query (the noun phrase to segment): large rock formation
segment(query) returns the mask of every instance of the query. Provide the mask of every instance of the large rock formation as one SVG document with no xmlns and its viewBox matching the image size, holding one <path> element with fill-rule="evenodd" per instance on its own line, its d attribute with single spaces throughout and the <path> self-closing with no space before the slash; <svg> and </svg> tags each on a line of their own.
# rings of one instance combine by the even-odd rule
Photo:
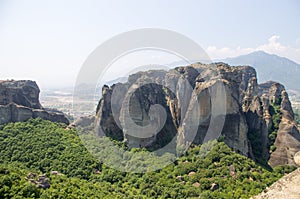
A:
<svg viewBox="0 0 300 199">
<path fill-rule="evenodd" d="M 47 110 L 42 107 L 39 101 L 39 93 L 40 91 L 37 85 L 34 81 L 29 81 L 25 80 L 19 81 L 9 80 L 11 81 L 0 81 L 0 124 L 5 124 L 10 122 L 14 122 L 25 121 L 31 118 L 35 118 L 39 117 L 43 119 L 48 120 L 55 122 L 62 122 L 68 124 L 69 122 L 67 118 L 65 117 L 63 113 L 57 111 L 51 110 Z"/>
<path fill-rule="evenodd" d="M 151 149 L 157 149 L 171 142 L 175 136 L 177 145 L 185 146 L 191 143 L 200 144 L 208 140 L 217 138 L 221 135 L 226 143 L 235 150 L 258 161 L 268 161 L 272 167 L 277 165 L 294 164 L 293 157 L 296 152 L 300 150 L 300 135 L 294 123 L 294 117 L 290 102 L 283 85 L 275 82 L 268 82 L 264 84 L 258 85 L 255 70 L 249 66 L 232 67 L 223 63 L 211 64 L 207 65 L 199 63 L 184 67 L 178 67 L 165 72 L 157 70 L 141 72 L 131 75 L 126 83 L 119 83 L 110 87 L 104 86 L 102 90 L 102 96 L 97 108 L 96 122 L 100 136 L 106 135 L 115 139 L 127 141 L 130 147 L 145 147 Z"/>
<path fill-rule="evenodd" d="M 258 90 L 258 96 L 260 96 L 260 100 L 256 100 L 260 102 L 261 106 L 255 104 L 255 100 L 250 104 L 247 112 L 248 116 L 248 121 L 254 118 L 257 118 L 257 116 L 251 117 L 249 114 L 256 112 L 258 116 L 265 121 L 259 121 L 263 128 L 255 133 L 255 129 L 254 127 L 250 133 L 253 133 L 260 138 L 262 138 L 261 142 L 256 142 L 252 143 L 252 146 L 257 145 L 263 146 L 261 152 L 261 156 L 255 156 L 264 159 L 269 159 L 269 163 L 271 167 L 288 164 L 296 165 L 293 158 L 296 152 L 300 151 L 300 135 L 295 123 L 293 111 L 289 100 L 288 95 L 283 85 L 275 82 L 268 82 L 263 84 L 259 85 Z M 256 153 L 260 151 L 257 149 Z"/>
</svg>

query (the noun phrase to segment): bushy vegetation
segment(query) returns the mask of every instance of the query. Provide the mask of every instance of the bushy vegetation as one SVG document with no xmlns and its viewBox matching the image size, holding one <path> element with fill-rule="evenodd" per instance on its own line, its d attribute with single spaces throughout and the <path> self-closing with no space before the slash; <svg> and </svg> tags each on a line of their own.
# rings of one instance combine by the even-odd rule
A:
<svg viewBox="0 0 300 199">
<path fill-rule="evenodd" d="M 248 134 L 248 138 L 250 141 L 251 146 L 253 154 L 255 158 L 256 162 L 260 163 L 259 164 L 267 166 L 268 165 L 266 157 L 264 157 L 263 150 L 263 142 L 259 133 L 255 131 L 250 131 L 249 129 L 247 136 Z"/>
<path fill-rule="evenodd" d="M 39 119 L 33 119 L 28 122 L 9 124 L 0 128 L 0 153 L 1 157 L 0 172 L 0 198 L 199 198 L 248 198 L 261 192 L 265 187 L 270 185 L 286 173 L 294 169 L 293 167 L 278 167 L 271 171 L 259 166 L 253 161 L 232 151 L 229 147 L 220 140 L 208 142 L 202 146 L 194 146 L 174 162 L 160 170 L 143 173 L 127 173 L 112 169 L 96 161 L 88 152 L 81 142 L 74 129 L 68 129 L 65 125 L 53 123 Z M 49 189 L 38 188 L 32 183 L 24 178 L 31 172 L 39 174 L 46 173 L 51 185 Z M 51 175 L 50 171 L 59 171 L 62 175 Z M 142 151 L 144 149 L 133 149 L 129 152 Z"/>
<path fill-rule="evenodd" d="M 300 109 L 298 108 L 294 108 L 294 110 L 295 120 L 297 124 L 300 124 Z"/>
<path fill-rule="evenodd" d="M 272 121 L 272 125 L 269 129 L 269 148 L 271 152 L 275 151 L 276 150 L 276 146 L 274 144 L 277 137 L 277 134 L 279 129 L 279 125 L 281 121 L 282 118 L 280 109 L 281 107 L 281 98 L 277 99 L 276 98 L 275 102 L 271 103 L 269 109 L 271 116 Z"/>
<path fill-rule="evenodd" d="M 0 149 L 1 163 L 6 162 L 18 162 L 23 163 L 23 165 L 30 169 L 37 169 L 44 173 L 55 170 L 55 171 L 59 171 L 71 177 L 76 177 L 88 179 L 94 169 L 98 167 L 98 166 L 93 157 L 85 148 L 82 144 L 80 138 L 79 138 L 75 129 L 68 129 L 65 124 L 57 124 L 39 119 L 32 119 L 27 122 L 11 123 L 0 128 Z"/>
<path fill-rule="evenodd" d="M 59 198 L 63 199 L 68 198 L 121 198 L 123 194 L 116 192 L 111 184 L 107 182 L 80 179 L 81 178 L 68 177 L 65 175 L 49 175 L 49 180 L 51 184 L 50 189 L 44 189 L 38 188 L 35 184 L 28 182 L 25 178 L 28 173 L 32 172 L 32 169 L 25 168 L 22 164 L 0 164 L 0 198 L 55 198 Z"/>
</svg>

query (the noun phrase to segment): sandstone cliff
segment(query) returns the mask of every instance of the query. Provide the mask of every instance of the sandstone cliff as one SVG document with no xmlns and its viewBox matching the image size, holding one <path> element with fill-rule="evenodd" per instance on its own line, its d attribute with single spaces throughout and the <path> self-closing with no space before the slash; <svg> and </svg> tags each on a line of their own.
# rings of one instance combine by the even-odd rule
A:
<svg viewBox="0 0 300 199">
<path fill-rule="evenodd" d="M 10 122 L 14 122 L 25 121 L 31 118 L 35 118 L 39 117 L 43 119 L 48 120 L 55 122 L 62 122 L 68 124 L 69 122 L 67 118 L 65 117 L 63 113 L 57 111 L 47 110 L 42 107 L 39 101 L 39 95 L 40 91 L 36 83 L 33 81 L 21 80 L 23 81 L 16 81 L 10 80 L 12 81 L 0 81 L 0 124 L 5 124 Z"/>
<path fill-rule="evenodd" d="M 260 162 L 268 161 L 272 167 L 277 165 L 294 164 L 293 155 L 300 150 L 300 135 L 294 123 L 294 117 L 290 102 L 283 85 L 275 82 L 269 82 L 259 85 L 256 76 L 256 71 L 251 66 L 244 66 L 232 67 L 223 63 L 210 64 L 208 65 L 198 63 L 183 67 L 178 67 L 168 71 L 152 70 L 131 75 L 126 83 L 119 83 L 110 87 L 104 86 L 102 90 L 102 97 L 98 103 L 96 119 L 99 136 L 106 135 L 114 139 L 126 141 L 130 147 L 145 147 L 151 149 L 157 149 L 172 142 L 176 137 L 176 145 L 200 144 L 208 140 L 222 136 L 227 144 L 235 150 Z"/>
</svg>

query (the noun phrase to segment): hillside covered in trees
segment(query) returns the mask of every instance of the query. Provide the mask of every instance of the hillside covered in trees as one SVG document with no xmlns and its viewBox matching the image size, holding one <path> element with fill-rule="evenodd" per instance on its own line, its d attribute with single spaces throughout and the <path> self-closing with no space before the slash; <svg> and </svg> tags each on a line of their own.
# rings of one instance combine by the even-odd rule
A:
<svg viewBox="0 0 300 199">
<path fill-rule="evenodd" d="M 287 166 L 280 166 L 273 169 L 264 167 L 245 157 L 232 151 L 221 139 L 209 142 L 201 146 L 194 146 L 181 157 L 166 167 L 156 171 L 144 173 L 127 173 L 114 170 L 95 160 L 82 143 L 75 129 L 68 128 L 65 124 L 51 122 L 40 119 L 31 119 L 26 122 L 11 123 L 0 127 L 0 198 L 197 198 L 201 195 L 201 198 L 248 198 L 259 193 L 281 177 L 296 168 Z M 135 153 L 137 149 L 131 149 L 128 153 Z M 204 154 L 205 150 L 210 153 Z"/>
</svg>

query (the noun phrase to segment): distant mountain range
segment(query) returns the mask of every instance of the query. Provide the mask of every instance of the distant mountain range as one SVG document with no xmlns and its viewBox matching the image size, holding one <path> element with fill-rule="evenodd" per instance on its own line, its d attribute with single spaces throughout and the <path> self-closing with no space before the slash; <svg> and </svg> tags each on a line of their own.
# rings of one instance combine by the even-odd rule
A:
<svg viewBox="0 0 300 199">
<path fill-rule="evenodd" d="M 269 54 L 265 52 L 261 51 L 257 51 L 246 55 L 242 55 L 237 57 L 224 59 L 222 60 L 216 60 L 227 63 L 231 65 L 248 65 L 252 66 L 256 69 L 259 83 L 262 83 L 271 80 L 276 81 L 284 85 L 289 90 L 293 90 L 300 91 L 300 64 L 297 63 L 284 57 L 281 57 L 273 54 Z"/>
<path fill-rule="evenodd" d="M 213 60 L 213 62 L 223 62 L 233 66 L 243 65 L 247 65 L 251 66 L 255 68 L 257 72 L 258 82 L 263 83 L 270 80 L 278 82 L 284 85 L 291 95 L 292 94 L 300 95 L 300 77 L 300 64 L 297 63 L 284 57 L 281 57 L 273 54 L 269 54 L 263 51 L 256 51 L 249 54 L 243 55 L 236 57 L 217 60 Z M 100 95 L 103 84 L 111 85 L 119 82 L 122 83 L 126 82 L 128 77 L 119 77 L 109 81 L 104 81 L 99 84 L 95 91 L 94 85 L 81 85 L 83 92 L 96 93 Z M 189 64 L 185 61 L 179 61 L 166 64 L 168 67 L 173 68 L 180 66 L 185 66 Z M 202 63 L 209 63 L 212 61 L 202 61 Z M 190 63 L 196 62 L 198 61 L 190 61 Z"/>
</svg>

